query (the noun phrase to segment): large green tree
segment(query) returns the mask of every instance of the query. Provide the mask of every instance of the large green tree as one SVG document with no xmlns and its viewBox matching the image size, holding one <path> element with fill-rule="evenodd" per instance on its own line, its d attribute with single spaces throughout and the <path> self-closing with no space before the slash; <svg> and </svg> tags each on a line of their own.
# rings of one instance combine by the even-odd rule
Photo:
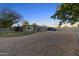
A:
<svg viewBox="0 0 79 59">
<path fill-rule="evenodd" d="M 50 17 L 52 18 L 60 20 L 59 25 L 63 25 L 61 24 L 66 23 L 74 24 L 79 21 L 79 4 L 77 3 L 63 3 L 65 4 L 60 4 L 57 9 L 55 14 Z"/>
<path fill-rule="evenodd" d="M 19 22 L 22 18 L 22 16 L 13 10 L 8 8 L 3 8 L 1 9 L 0 10 L 0 28 L 9 28 L 13 25 L 12 24 Z"/>
</svg>

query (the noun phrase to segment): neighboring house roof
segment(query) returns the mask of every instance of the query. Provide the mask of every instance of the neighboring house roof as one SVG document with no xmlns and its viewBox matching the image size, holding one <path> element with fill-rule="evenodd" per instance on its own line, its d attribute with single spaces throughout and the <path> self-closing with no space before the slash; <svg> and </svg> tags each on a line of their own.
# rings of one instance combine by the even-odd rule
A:
<svg viewBox="0 0 79 59">
<path fill-rule="evenodd" d="M 22 25 L 18 24 L 14 24 L 10 27 L 22 27 Z"/>
<path fill-rule="evenodd" d="M 23 24 L 15 23 L 17 24 L 14 24 L 10 27 L 23 27 Z M 27 26 L 32 26 L 43 27 L 47 27 L 44 25 L 24 25 Z"/>
</svg>

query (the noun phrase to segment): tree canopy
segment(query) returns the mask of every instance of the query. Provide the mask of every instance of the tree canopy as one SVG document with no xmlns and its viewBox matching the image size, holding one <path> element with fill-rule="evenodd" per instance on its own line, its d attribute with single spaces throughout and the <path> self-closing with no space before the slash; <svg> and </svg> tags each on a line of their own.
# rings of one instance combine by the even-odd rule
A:
<svg viewBox="0 0 79 59">
<path fill-rule="evenodd" d="M 35 23 L 32 24 L 33 26 L 37 26 L 37 24 Z"/>
<path fill-rule="evenodd" d="M 21 25 L 29 25 L 29 22 L 27 21 L 23 21 L 23 24 Z"/>
<path fill-rule="evenodd" d="M 11 9 L 7 8 L 4 8 L 0 9 L 0 27 L 3 28 L 8 28 L 12 26 L 12 24 L 19 22 L 21 19 L 22 21 L 22 16 L 18 13 Z"/>
<path fill-rule="evenodd" d="M 59 25 L 62 25 L 64 23 L 70 23 L 71 25 L 74 24 L 79 21 L 79 4 L 77 3 L 63 3 L 65 4 L 60 4 L 57 9 L 55 14 L 50 17 L 56 19 L 60 20 Z"/>
</svg>

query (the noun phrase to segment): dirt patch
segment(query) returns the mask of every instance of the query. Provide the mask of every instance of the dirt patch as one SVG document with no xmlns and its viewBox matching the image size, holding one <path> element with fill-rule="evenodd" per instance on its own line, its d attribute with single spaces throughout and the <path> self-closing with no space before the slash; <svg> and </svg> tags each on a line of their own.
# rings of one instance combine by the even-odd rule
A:
<svg viewBox="0 0 79 59">
<path fill-rule="evenodd" d="M 5 53 L 5 54 L 0 54 L 0 55 L 4 55 L 7 54 L 5 55 L 9 55 L 12 56 L 10 55 L 15 56 L 13 55 L 18 56 L 16 55 L 20 56 L 22 55 L 25 56 L 30 56 L 28 55 L 33 56 L 70 56 L 75 55 L 75 50 L 77 42 L 75 33 L 73 32 L 40 32 L 42 33 L 38 33 L 26 36 L 20 37 L 6 38 L 0 38 L 0 53 Z"/>
</svg>

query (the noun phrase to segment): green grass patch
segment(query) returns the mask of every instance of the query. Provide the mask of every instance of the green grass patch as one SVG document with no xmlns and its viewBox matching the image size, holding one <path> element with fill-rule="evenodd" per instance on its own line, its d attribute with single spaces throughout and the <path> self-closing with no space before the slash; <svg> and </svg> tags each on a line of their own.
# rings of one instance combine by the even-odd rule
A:
<svg viewBox="0 0 79 59">
<path fill-rule="evenodd" d="M 35 33 L 36 32 L 0 32 L 0 37 L 15 37 L 28 35 Z"/>
</svg>

